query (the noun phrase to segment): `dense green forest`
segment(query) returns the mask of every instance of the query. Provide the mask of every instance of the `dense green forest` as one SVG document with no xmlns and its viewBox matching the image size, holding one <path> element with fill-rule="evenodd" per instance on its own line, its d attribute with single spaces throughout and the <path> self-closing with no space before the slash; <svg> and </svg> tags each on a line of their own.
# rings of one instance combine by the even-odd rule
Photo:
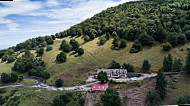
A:
<svg viewBox="0 0 190 106">
<path fill-rule="evenodd" d="M 174 46 L 178 44 L 183 44 L 188 40 L 190 39 L 190 10 L 189 12 L 190 6 L 190 1 L 186 0 L 181 0 L 180 2 L 176 2 L 174 1 L 161 2 L 147 1 L 135 3 L 133 2 L 123 4 L 116 7 L 108 8 L 108 9 L 81 23 L 73 26 L 69 29 L 65 31 L 55 34 L 56 38 L 60 38 L 68 36 L 82 36 L 83 34 L 84 41 L 88 41 L 92 40 L 97 37 L 102 36 L 100 38 L 100 42 L 107 40 L 112 37 L 128 40 L 139 40 L 143 46 L 147 45 L 149 46 L 153 45 L 155 41 L 161 42 L 167 42 Z"/>
</svg>

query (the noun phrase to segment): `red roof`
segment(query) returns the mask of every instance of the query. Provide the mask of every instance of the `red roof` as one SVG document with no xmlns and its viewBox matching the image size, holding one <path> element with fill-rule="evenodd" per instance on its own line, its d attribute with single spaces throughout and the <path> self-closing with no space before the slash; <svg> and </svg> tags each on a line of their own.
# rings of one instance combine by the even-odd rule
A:
<svg viewBox="0 0 190 106">
<path fill-rule="evenodd" d="M 106 91 L 106 90 L 108 87 L 108 83 L 93 83 L 92 86 L 92 91 Z"/>
</svg>

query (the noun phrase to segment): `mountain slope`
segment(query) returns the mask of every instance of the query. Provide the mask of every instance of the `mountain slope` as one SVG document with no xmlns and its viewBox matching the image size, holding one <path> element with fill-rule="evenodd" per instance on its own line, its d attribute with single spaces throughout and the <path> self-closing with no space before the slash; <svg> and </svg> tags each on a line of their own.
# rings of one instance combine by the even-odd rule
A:
<svg viewBox="0 0 190 106">
<path fill-rule="evenodd" d="M 167 53 L 171 53 L 173 57 L 176 57 L 181 59 L 184 64 L 185 64 L 185 59 L 187 55 L 187 49 L 190 45 L 188 44 L 184 45 L 180 45 L 174 48 L 169 52 L 166 52 L 162 51 L 162 49 L 161 44 L 157 43 L 157 44 L 151 47 L 144 47 L 142 51 L 138 53 L 132 54 L 129 53 L 130 47 L 131 47 L 133 42 L 128 42 L 126 48 L 118 51 L 114 50 L 111 49 L 111 44 L 113 40 L 114 39 L 112 39 L 108 41 L 102 46 L 97 45 L 98 38 L 97 38 L 92 41 L 83 44 L 83 39 L 79 37 L 75 39 L 80 42 L 82 44 L 81 47 L 85 50 L 85 54 L 79 57 L 74 57 L 74 55 L 70 55 L 71 53 L 68 54 L 68 58 L 66 63 L 56 63 L 55 57 L 61 52 L 57 46 L 58 45 L 60 45 L 62 40 L 60 39 L 55 40 L 55 44 L 53 45 L 54 49 L 52 51 L 48 52 L 45 53 L 42 58 L 45 62 L 47 66 L 47 71 L 51 73 L 52 77 L 48 80 L 47 81 L 48 84 L 54 84 L 55 79 L 60 78 L 64 79 L 64 83 L 66 86 L 80 83 L 84 83 L 84 82 L 87 78 L 89 72 L 96 72 L 96 69 L 100 67 L 104 68 L 108 68 L 108 66 L 111 61 L 111 60 L 115 60 L 121 64 L 125 63 L 129 63 L 133 65 L 138 73 L 141 68 L 142 64 L 144 60 L 145 59 L 149 60 L 151 64 L 151 70 L 155 71 L 159 70 L 162 66 L 163 57 L 169 54 Z M 65 38 L 68 42 L 70 38 Z M 180 50 L 183 49 L 183 51 Z"/>
<path fill-rule="evenodd" d="M 125 62 L 133 65 L 138 73 L 141 68 L 142 63 L 145 59 L 149 60 L 152 66 L 150 70 L 156 71 L 162 67 L 162 63 L 163 57 L 167 55 L 169 52 L 165 52 L 162 50 L 161 43 L 165 42 L 169 42 L 173 47 L 170 52 L 172 56 L 181 59 L 184 64 L 187 54 L 187 49 L 189 45 L 186 42 L 186 39 L 190 39 L 190 23 L 189 10 L 190 8 L 189 1 L 183 0 L 178 1 L 174 0 L 174 1 L 160 3 L 151 1 L 133 2 L 129 3 L 125 3 L 121 5 L 114 7 L 105 10 L 91 18 L 86 20 L 83 22 L 73 26 L 69 29 L 51 36 L 41 37 L 30 39 L 25 42 L 19 44 L 14 47 L 8 49 L 0 52 L 1 57 L 13 52 L 19 52 L 30 49 L 32 53 L 36 55 L 35 51 L 44 46 L 52 44 L 52 39 L 54 39 L 53 50 L 43 54 L 42 58 L 45 62 L 46 66 L 46 71 L 50 72 L 51 78 L 47 80 L 48 84 L 54 85 L 54 81 L 58 78 L 62 78 L 65 82 L 65 86 L 75 85 L 84 83 L 90 71 L 96 71 L 98 67 L 107 68 L 111 60 L 115 60 L 121 64 Z M 56 56 L 62 51 L 58 50 L 63 39 L 70 41 L 69 37 L 73 37 L 80 43 L 82 48 L 85 50 L 85 54 L 76 58 L 71 52 L 67 54 L 67 62 L 61 63 L 56 62 Z M 123 39 L 127 40 L 127 47 L 123 49 L 119 50 L 113 50 L 111 49 L 113 38 L 115 39 L 117 36 L 119 40 Z M 129 52 L 133 44 L 133 40 L 138 40 L 143 46 L 143 50 L 139 52 L 134 54 L 130 54 Z M 3 62 L 0 66 L 1 71 L 0 73 L 5 72 L 10 73 L 12 67 L 14 63 L 8 64 Z M 106 38 L 105 44 L 101 45 L 97 44 L 102 36 L 105 41 Z M 182 45 L 185 42 L 187 44 Z"/>
</svg>

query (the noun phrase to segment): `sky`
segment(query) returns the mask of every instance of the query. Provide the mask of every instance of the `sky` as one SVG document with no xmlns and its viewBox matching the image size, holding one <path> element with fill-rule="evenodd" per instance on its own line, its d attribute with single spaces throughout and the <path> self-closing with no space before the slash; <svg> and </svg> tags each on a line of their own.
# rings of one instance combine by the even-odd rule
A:
<svg viewBox="0 0 190 106">
<path fill-rule="evenodd" d="M 86 19 L 91 17 L 105 9 L 109 7 L 112 7 L 126 2 L 133 1 L 137 1 L 135 0 L 15 0 L 13 1 L 0 1 L 0 49 L 5 49 L 9 47 L 14 46 L 17 44 L 22 42 L 30 38 L 41 36 L 51 35 L 69 28 L 70 27 L 85 20 Z"/>
</svg>

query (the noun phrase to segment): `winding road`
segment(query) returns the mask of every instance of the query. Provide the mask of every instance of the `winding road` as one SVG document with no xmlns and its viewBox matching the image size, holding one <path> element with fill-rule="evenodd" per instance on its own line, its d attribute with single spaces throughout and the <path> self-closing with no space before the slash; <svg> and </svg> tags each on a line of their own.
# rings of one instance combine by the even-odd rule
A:
<svg viewBox="0 0 190 106">
<path fill-rule="evenodd" d="M 58 91 L 59 89 L 59 91 L 70 90 L 75 90 L 86 91 L 90 90 L 90 87 L 87 86 L 89 86 L 93 84 L 93 83 L 86 84 L 81 86 L 66 87 L 59 87 L 59 88 L 52 86 L 47 85 L 43 83 L 45 81 L 41 78 L 37 77 L 29 77 L 27 78 L 23 78 L 26 79 L 30 79 L 35 80 L 38 82 L 36 84 L 30 85 L 13 85 L 1 86 L 0 89 L 3 88 L 31 88 L 35 87 L 42 88 L 50 90 Z"/>
<path fill-rule="evenodd" d="M 90 84 L 81 85 L 81 86 L 65 87 L 59 87 L 59 88 L 52 86 L 47 85 L 43 83 L 44 81 L 43 79 L 38 77 L 32 76 L 33 77 L 23 78 L 25 79 L 29 79 L 37 81 L 37 83 L 32 85 L 12 85 L 0 86 L 0 90 L 2 88 L 33 88 L 35 87 L 42 88 L 50 90 L 58 91 L 73 90 L 83 91 L 87 91 L 91 89 L 92 88 L 88 86 L 90 86 L 94 83 L 100 82 L 99 81 L 88 83 Z M 156 77 L 158 75 L 155 73 L 151 73 L 153 74 L 143 74 L 143 76 L 138 78 L 137 77 L 131 78 L 111 79 L 117 82 L 129 81 L 144 80 L 150 78 Z M 173 73 L 167 73 L 170 74 L 175 74 Z"/>
</svg>

